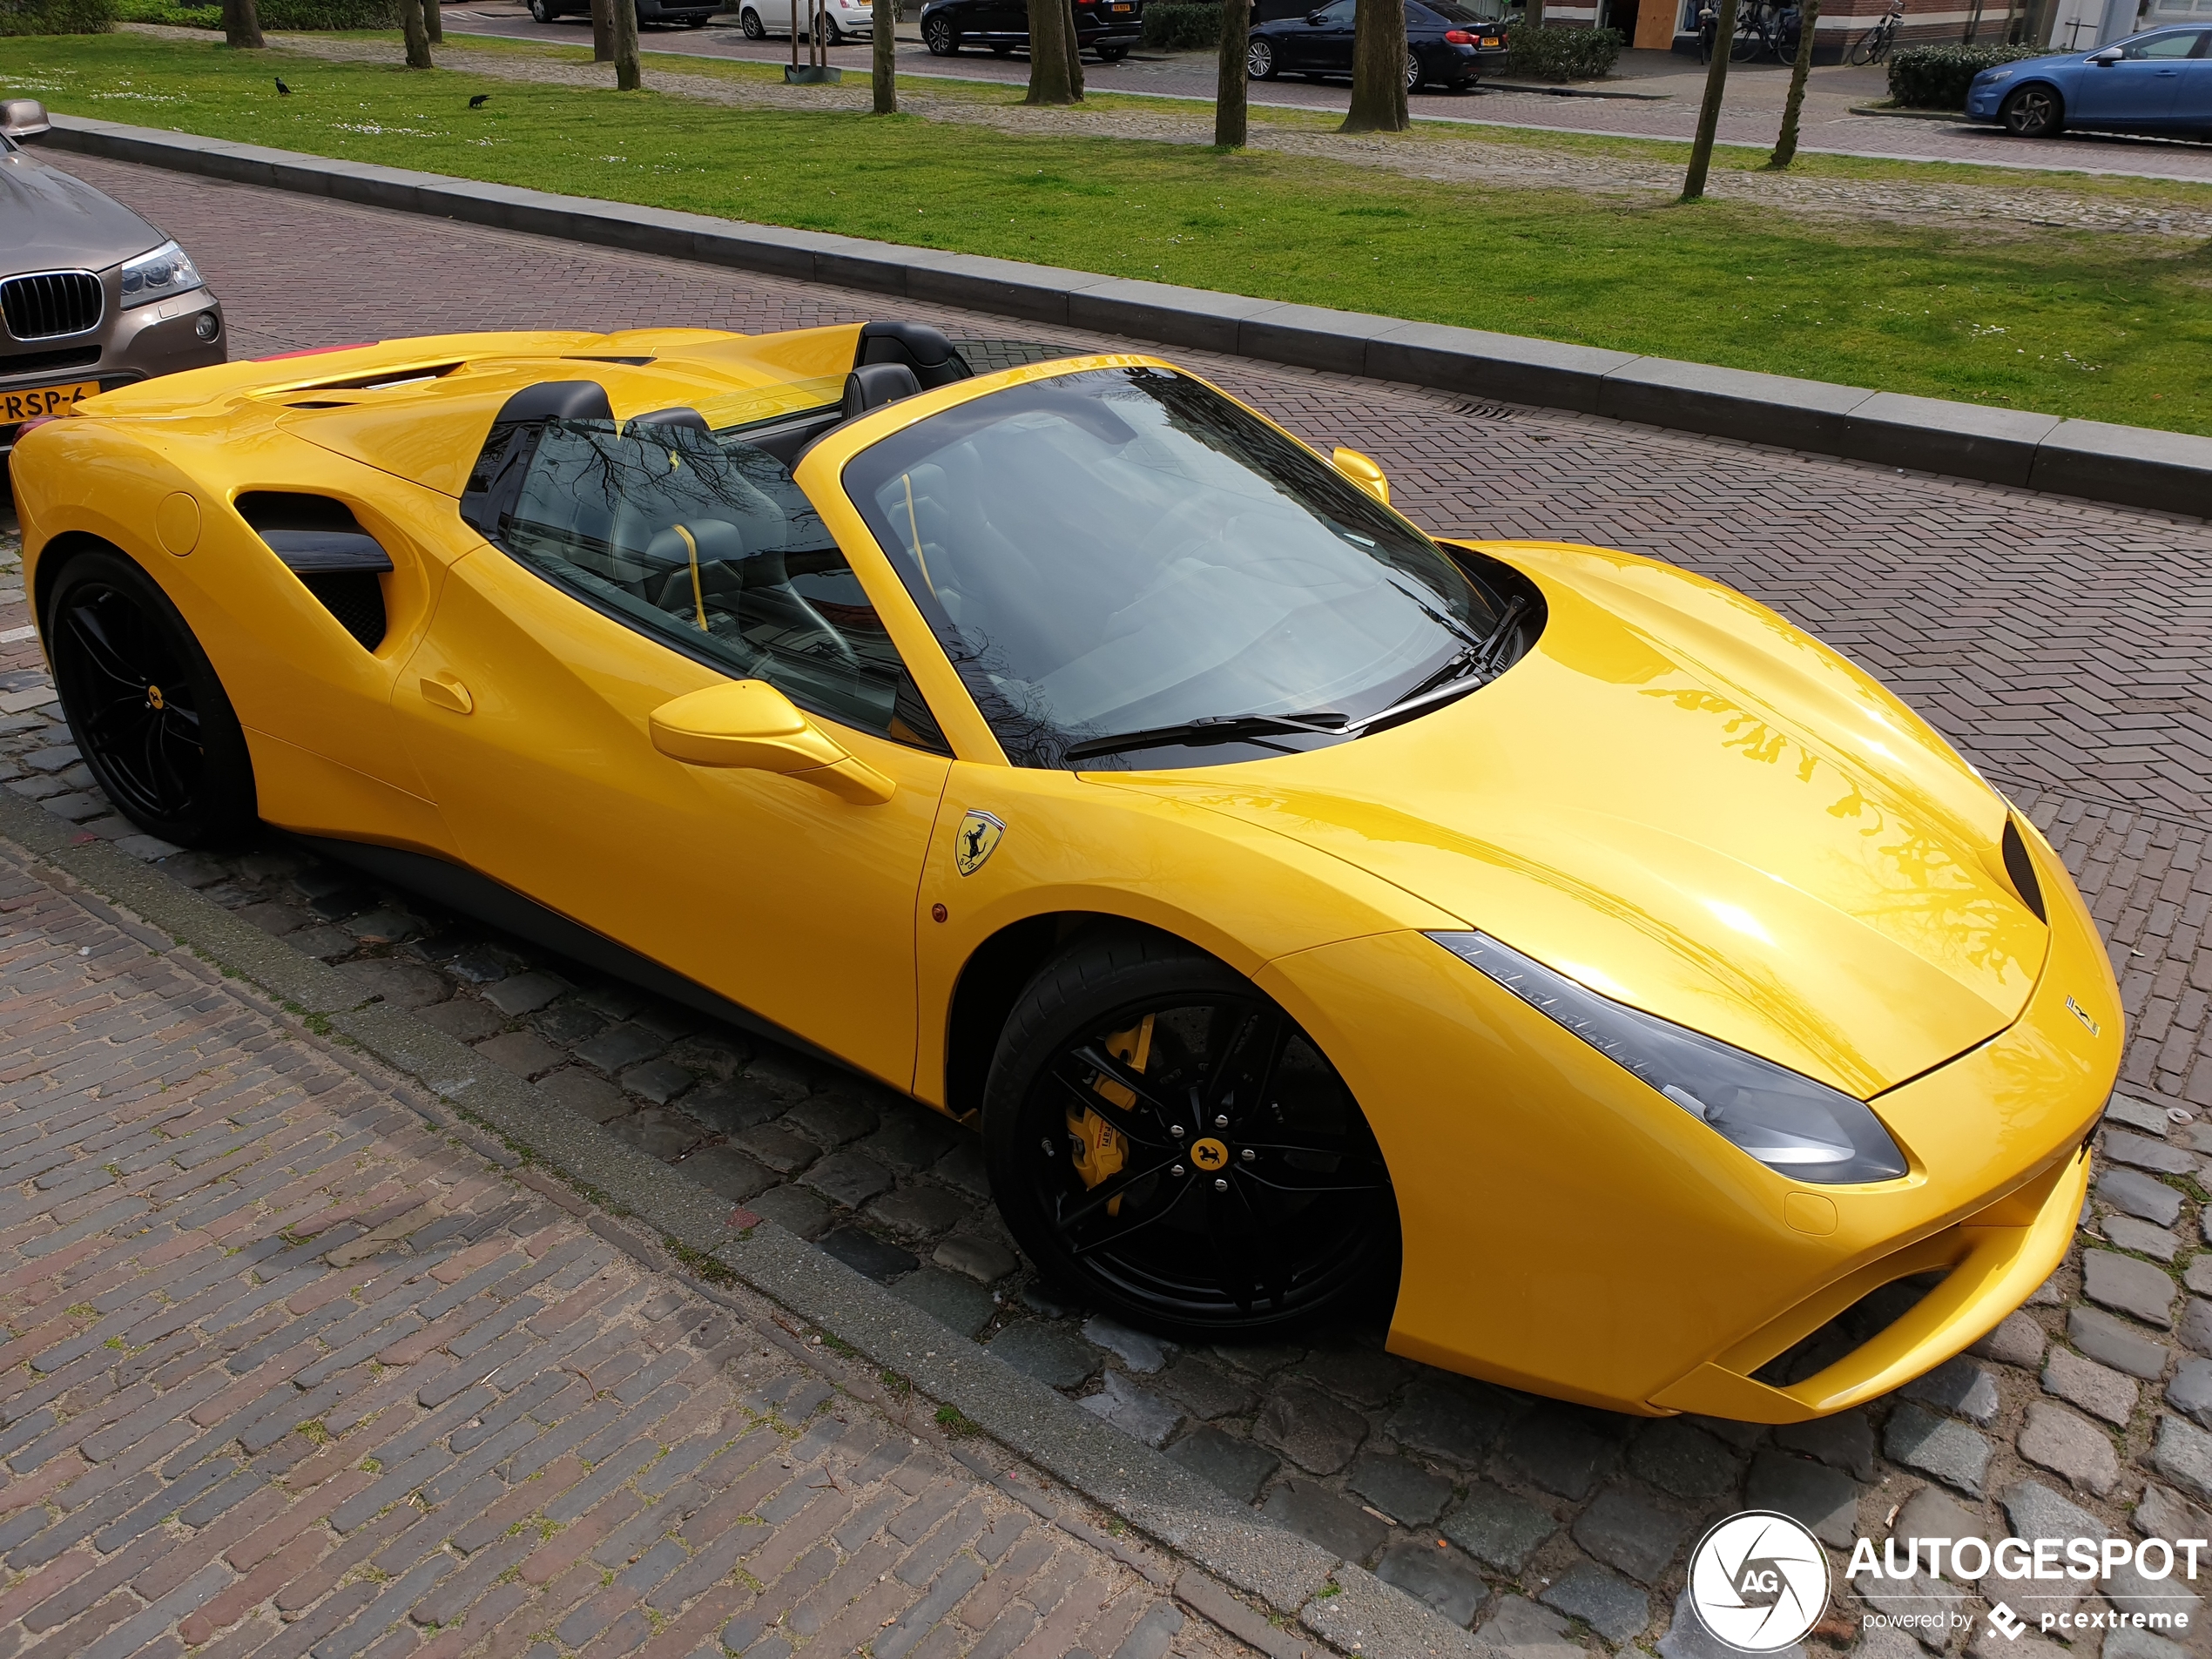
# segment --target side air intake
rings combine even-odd
[[[388,625],[380,577],[395,569],[388,554],[341,501],[305,493],[260,491],[241,495],[235,504],[240,516],[363,649],[374,652],[381,644]]]

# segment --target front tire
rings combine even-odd
[[[1275,80],[1279,73],[1279,65],[1275,51],[1271,42],[1264,38],[1251,39],[1248,44],[1246,54],[1248,78],[1265,81]]]
[[[748,40],[759,40],[765,38],[766,31],[757,11],[748,8],[741,13],[740,24],[742,33]]]
[[[824,43],[830,47],[837,47],[845,44],[845,37],[834,17],[825,17],[824,21]]]
[[[1193,1341],[1257,1340],[1334,1312],[1386,1307],[1397,1281],[1397,1210],[1381,1153],[1351,1092],[1311,1041],[1278,1007],[1227,965],[1163,935],[1111,927],[1081,938],[1033,980],[1003,1028],[985,1096],[982,1133],[994,1194],[1015,1238],[1043,1273],[1119,1318]]]
[[[1405,90],[1409,95],[1418,91],[1423,84],[1425,73],[1418,55],[1409,50],[1406,57],[1404,72]]]
[[[121,553],[102,549],[76,555],[59,571],[48,601],[45,633],[70,729],[88,767],[114,805],[145,832],[184,846],[207,846],[229,841],[253,826],[257,814],[253,769],[241,728],[218,677],[183,617],[151,577]]]
[[[2063,104],[2055,89],[2039,84],[2020,88],[2006,98],[2000,111],[2006,132],[2017,138],[2049,138],[2057,136],[2063,125]]]
[[[926,48],[932,55],[948,57],[957,55],[959,49],[958,35],[949,20],[940,15],[928,19],[922,31]]]
[[[532,19],[540,24],[548,24],[555,20],[559,14],[556,7],[548,3],[548,0],[529,0],[528,10]]]

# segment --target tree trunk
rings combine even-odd
[[[1247,141],[1248,118],[1248,72],[1245,57],[1249,42],[1249,0],[1222,0],[1222,27],[1217,69],[1217,106],[1214,135],[1215,145],[1226,148],[1244,147]]]
[[[1770,170],[1785,169],[1791,165],[1797,149],[1801,109],[1811,62],[1820,0],[1800,0],[1800,37],[1778,139],[1769,162]]]
[[[1523,19],[1524,25],[1534,30],[1541,30],[1544,25],[1544,0],[1527,0]]]
[[[1685,203],[1698,201],[1703,197],[1716,132],[1738,11],[1737,0],[1720,0],[1719,15],[1716,27],[1716,38],[1689,165],[1681,200]]]
[[[233,48],[247,49],[261,49],[265,44],[259,23],[256,0],[224,0],[223,17],[226,44]]]
[[[642,87],[637,14],[637,0],[610,0],[610,5],[618,90],[633,91]]]
[[[1407,56],[1404,0],[1357,0],[1352,88],[1350,110],[1339,130],[1344,132],[1401,132],[1409,125],[1404,71]]]
[[[1069,54],[1066,40],[1067,0],[1028,0],[1030,75],[1025,104],[1068,105],[1075,101],[1069,70]]]
[[[423,10],[423,0],[401,0],[401,10],[404,40],[406,66],[411,70],[427,70],[434,67]]]
[[[610,0],[590,0],[590,11],[595,62],[612,62],[614,56],[614,43]]]
[[[895,84],[895,26],[897,10],[896,0],[873,0],[872,13],[873,29],[872,75],[874,114],[896,113],[898,108]]]
[[[443,41],[441,0],[423,0],[428,39],[434,45],[442,44]]]
[[[1069,70],[1069,86],[1075,101],[1082,101],[1085,95],[1086,88],[1084,73],[1081,61],[1078,33],[1075,18],[1074,0],[1064,0],[1062,18]]]

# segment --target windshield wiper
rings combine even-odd
[[[1380,723],[1447,701],[1477,690],[1494,678],[1494,662],[1527,603],[1518,596],[1510,600],[1491,633],[1453,658],[1440,671],[1405,698],[1379,711],[1346,723],[1340,730],[1347,734],[1360,734]]]
[[[1318,711],[1295,715],[1244,715],[1202,717],[1184,723],[1088,739],[1071,745],[1063,752],[1064,759],[1076,759],[1150,747],[1178,745],[1195,746],[1231,741],[1274,732],[1309,732],[1334,736],[1349,729],[1345,715],[1334,711]]]

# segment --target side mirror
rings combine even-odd
[[[1363,453],[1347,448],[1339,447],[1333,450],[1332,461],[1339,471],[1360,488],[1387,506],[1390,500],[1389,486],[1385,474],[1377,463]]]
[[[1306,15],[1304,20],[1308,25],[1318,26],[1324,23],[1325,19],[1324,12],[1320,10],[1316,10]]]
[[[11,139],[23,140],[40,136],[51,131],[51,120],[42,103],[30,99],[10,99],[0,103],[0,132]]]
[[[2123,60],[2123,52],[2116,46],[2105,48],[2091,55],[2087,61],[2101,67],[2109,67]]]
[[[856,805],[876,805],[890,799],[896,790],[893,781],[844,750],[773,686],[757,679],[720,684],[679,698],[653,711],[648,722],[654,747],[665,756],[692,766],[770,771],[810,783]]]

